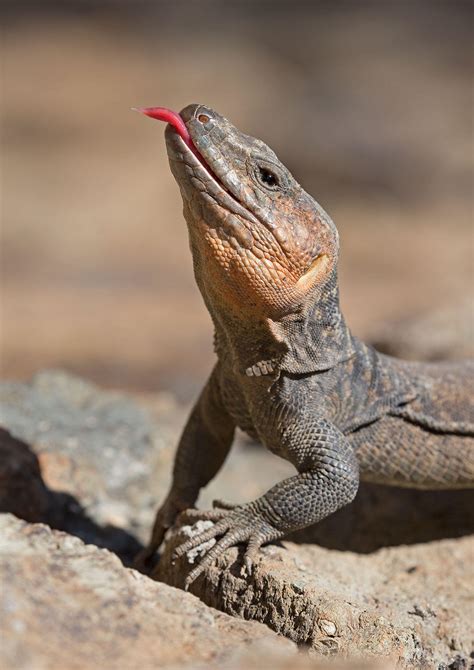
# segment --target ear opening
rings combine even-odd
[[[297,280],[296,286],[301,290],[305,292],[313,286],[320,275],[327,269],[329,262],[329,256],[324,252],[314,259],[303,275]]]

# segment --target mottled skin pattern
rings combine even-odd
[[[188,577],[187,586],[229,546],[245,542],[244,570],[251,571],[252,563],[261,545],[319,521],[354,499],[360,479],[392,485],[422,488],[460,488],[474,486],[474,414],[472,406],[473,366],[469,363],[429,365],[404,362],[381,355],[352,336],[339,309],[337,270],[339,244],[337,230],[326,212],[302,189],[265,143],[242,134],[225,119],[205,106],[190,105],[180,113],[203,160],[199,161],[170,126],[165,130],[171,169],[181,190],[197,282],[214,323],[217,363],[190,416],[178,446],[171,489],[156,518],[151,541],[141,558],[145,563],[159,547],[166,531],[181,511],[188,520],[212,519],[215,526],[183,543],[174,553],[177,557],[214,536],[219,539]],[[296,473],[253,502],[236,506],[217,502],[214,510],[202,511],[192,509],[200,490],[219,472],[231,446],[236,425],[295,466]]]

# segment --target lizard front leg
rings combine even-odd
[[[162,543],[166,531],[174,522],[178,514],[185,509],[195,504],[201,488],[207,485],[220,469],[231,447],[235,429],[235,424],[223,406],[218,379],[217,368],[215,368],[192,411],[181,437],[174,462],[172,485],[164,502],[157,512],[149,544],[136,558],[135,565],[140,568],[144,568]]]
[[[314,524],[353,500],[357,492],[359,480],[357,458],[349,441],[337,428],[325,419],[302,422],[300,416],[300,422],[293,422],[284,428],[281,435],[278,453],[287,457],[296,467],[298,474],[277,484],[257,500],[228,509],[216,509],[209,511],[189,510],[183,514],[190,520],[210,519],[216,522],[213,527],[196,535],[177,547],[174,553],[175,558],[182,556],[191,549],[215,537],[222,537],[207,553],[196,568],[189,573],[185,584],[186,588],[220,555],[229,547],[242,542],[247,544],[244,560],[245,569],[250,574],[253,560],[261,545],[282,537],[292,531]]]

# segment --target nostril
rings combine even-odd
[[[199,114],[197,118],[198,120],[199,121],[204,124],[210,121],[210,117],[208,115],[204,114]]]

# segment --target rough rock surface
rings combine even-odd
[[[3,449],[10,452],[10,470],[21,470],[17,458],[25,459],[27,450],[40,467],[44,482],[51,492],[48,507],[43,501],[42,514],[31,520],[41,520],[115,552],[128,564],[141,546],[139,538],[144,539],[152,522],[153,510],[169,476],[172,447],[181,417],[172,398],[166,394],[157,395],[145,406],[122,394],[102,391],[82,379],[57,371],[38,373],[29,384],[9,382],[0,385],[0,421],[10,434],[1,434]],[[8,481],[0,471],[0,510],[13,512],[29,520],[27,513],[20,510],[18,504],[13,508],[8,506],[9,493],[1,494]]]
[[[347,656],[385,657],[399,667],[432,668],[454,667],[467,668],[473,648],[474,599],[472,558],[474,554],[474,537],[411,546],[382,549],[369,556],[329,550],[314,545],[300,546],[285,541],[282,546],[267,546],[250,576],[242,574],[241,550],[228,550],[222,559],[191,585],[191,590],[205,602],[230,614],[263,622],[279,633],[322,654],[340,654]],[[199,555],[195,549],[177,562],[172,561],[172,550],[180,537],[192,535],[198,529],[213,523],[201,520],[195,527],[184,526],[182,530],[169,535],[163,555],[153,577],[182,588],[186,576]]]
[[[279,656],[295,655],[296,651],[291,643],[260,624],[231,617],[205,605],[192,595],[152,581],[134,570],[125,569],[117,557],[107,551],[83,544],[81,540],[38,524],[30,525],[10,515],[0,515],[0,562],[2,578],[0,597],[0,617],[2,633],[2,669],[94,670],[98,668],[128,670],[193,666],[198,663],[222,663],[237,656],[243,650],[259,654],[265,650],[276,649]]]
[[[354,502],[325,521],[292,537],[299,543],[317,542],[318,547],[285,543],[286,549],[270,547],[252,579],[239,577],[238,550],[230,550],[221,563],[194,586],[206,603],[234,614],[262,621],[293,640],[309,644],[315,653],[370,653],[424,667],[466,668],[464,660],[472,644],[466,627],[470,614],[468,598],[473,548],[463,536],[474,530],[473,491],[428,492],[364,484]],[[108,548],[127,566],[148,536],[156,506],[164,497],[168,484],[174,451],[188,408],[179,406],[169,394],[134,396],[104,391],[76,377],[58,371],[40,373],[29,383],[0,383],[0,511],[11,512],[31,522],[41,521],[96,546]],[[252,499],[294,471],[290,465],[240,436],[222,471],[201,497],[200,506],[209,507],[213,498],[218,497],[238,502]],[[187,568],[185,563],[172,567],[166,553],[157,574],[171,583],[181,583]],[[42,562],[31,559],[31,579],[54,579],[42,573]],[[63,550],[65,563],[70,559],[63,539],[54,570],[61,571]],[[48,591],[52,610],[61,592],[59,581]],[[24,651],[37,648],[34,636],[24,635]],[[129,571],[114,562],[117,570],[131,580]],[[32,617],[35,610],[34,596],[29,597]],[[68,541],[83,547],[79,540],[69,537]],[[385,545],[393,548],[370,554]],[[46,591],[41,612],[46,612]],[[188,598],[180,590],[175,597]],[[96,549],[86,547],[94,558]]]

